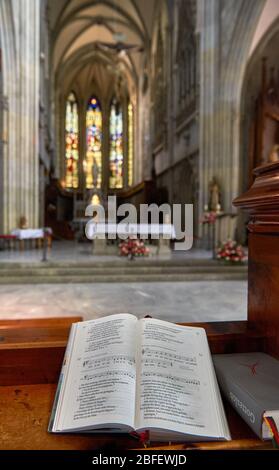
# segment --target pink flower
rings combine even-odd
[[[217,259],[221,260],[221,259],[235,263],[239,263],[243,262],[247,260],[247,256],[245,254],[244,248],[240,245],[235,242],[237,241],[229,240],[224,242],[223,242],[221,246],[216,250],[217,258]]]

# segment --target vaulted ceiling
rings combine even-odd
[[[151,33],[157,1],[164,2],[164,0],[49,0],[49,17],[53,48],[52,55],[52,67],[54,71],[57,83],[62,83],[67,88],[82,72],[90,63],[95,65],[90,69],[91,76],[95,74],[94,79],[104,86],[109,86],[113,74],[122,74],[130,84],[136,83],[139,75],[149,51]],[[110,47],[118,44],[118,50]],[[135,46],[130,48],[126,45]],[[110,78],[107,82],[106,77]]]

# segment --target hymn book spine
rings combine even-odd
[[[69,357],[69,353],[71,346],[72,348],[73,334],[74,328],[73,324],[70,331],[67,345],[65,351],[63,359],[62,367],[60,372],[56,391],[53,405],[50,419],[48,427],[48,432],[52,432],[53,430],[54,422],[58,404],[60,394],[65,372],[67,361],[68,363]]]
[[[229,373],[227,369],[221,367],[215,364],[215,368],[218,381],[222,392],[232,406],[243,419],[255,433],[258,437],[262,439],[262,429],[263,415],[264,411],[248,392],[242,387],[236,383]]]

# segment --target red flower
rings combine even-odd
[[[149,249],[147,248],[142,240],[133,238],[129,238],[126,240],[124,240],[119,243],[119,252],[120,256],[130,256],[128,255],[137,256],[148,256],[149,253]]]
[[[217,249],[216,256],[217,254],[217,259],[221,260],[225,260],[227,262],[240,263],[244,262],[247,258],[246,254],[243,247],[241,245],[237,245],[236,241],[230,240],[229,240],[225,242]]]

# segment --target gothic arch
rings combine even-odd
[[[112,0],[61,0],[55,8],[52,1],[48,1],[50,23],[50,27],[53,32],[51,56],[51,97],[53,104],[53,131],[55,135],[56,159],[56,177],[62,177],[61,162],[63,151],[61,145],[61,127],[63,122],[64,90],[73,88],[77,79],[88,65],[99,64],[100,68],[107,70],[106,79],[102,79],[101,88],[107,87],[105,103],[98,91],[97,93],[104,105],[103,109],[108,112],[110,91],[114,89],[112,71],[115,75],[115,82],[119,73],[127,83],[128,94],[131,99],[136,110],[135,117],[135,128],[136,134],[135,139],[139,139],[140,132],[138,122],[139,118],[138,107],[139,94],[138,93],[139,81],[144,61],[149,56],[153,14],[157,4],[157,0],[149,0],[148,5],[140,0],[123,0],[119,2]],[[141,51],[134,52],[128,48],[122,55],[104,44],[116,45],[119,41],[125,43],[137,45]],[[139,170],[140,165],[135,165],[135,181],[141,181],[142,177]],[[135,148],[137,161],[141,158],[141,151],[136,145]],[[77,95],[82,99],[82,86]],[[124,33],[123,39],[118,35],[119,31]],[[95,85],[99,79],[95,77]]]
[[[278,48],[277,46],[279,38],[279,16],[273,20],[263,35],[259,38],[259,42],[254,45],[252,53],[247,64],[243,81],[241,93],[241,123],[240,146],[240,161],[241,179],[240,181],[241,191],[247,190],[252,181],[252,168],[262,163],[258,159],[260,155],[256,159],[257,161],[253,164],[251,160],[252,154],[256,149],[251,149],[251,134],[255,122],[255,108],[260,95],[262,93],[263,79],[266,81],[267,92],[273,75],[275,82],[275,86],[277,85],[279,72],[278,67]]]

